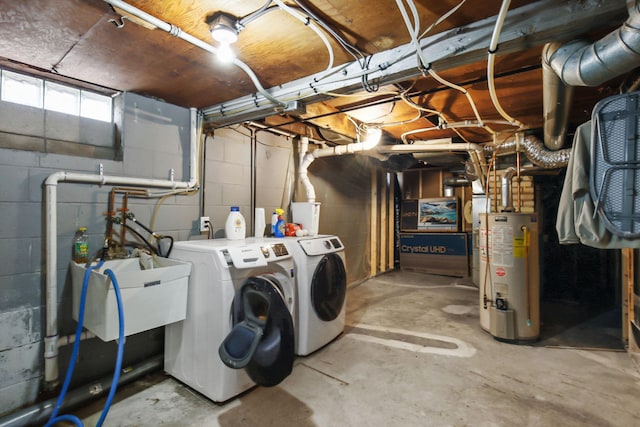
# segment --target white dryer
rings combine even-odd
[[[292,256],[282,242],[267,242],[261,239],[250,239],[235,241],[223,239],[176,242],[170,257],[193,263],[189,282],[186,317],[184,321],[167,325],[165,329],[165,346],[164,367],[166,372],[216,402],[223,402],[258,384],[272,386],[279,382],[291,372],[294,357],[296,288],[294,281],[295,270]],[[255,310],[265,309],[265,313],[254,313],[254,317],[267,318],[264,334],[261,357],[256,357],[245,369],[232,369],[221,360],[220,347],[238,322],[237,314],[245,306],[253,304],[251,298],[242,305],[242,290],[251,287],[251,295],[263,295]],[[230,347],[232,353],[243,346]]]
[[[338,236],[326,235],[311,237],[285,238],[286,243],[293,255],[296,269],[296,279],[298,299],[296,314],[296,332],[295,353],[302,356],[307,355],[326,345],[343,332],[345,323],[347,278],[345,266],[344,247]]]

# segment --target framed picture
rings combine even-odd
[[[458,228],[459,209],[457,197],[449,197],[447,198],[418,199],[418,220],[417,229],[423,231],[429,231],[458,232]]]

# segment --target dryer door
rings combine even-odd
[[[233,301],[232,312],[233,329],[225,339],[219,348],[219,354],[222,361],[228,366],[235,369],[244,368],[255,383],[262,386],[274,386],[278,384],[291,373],[294,359],[294,334],[293,319],[277,283],[273,276],[259,276],[249,278],[237,291]]]
[[[311,287],[311,300],[312,306],[318,318],[324,321],[331,321],[337,318],[343,307],[346,295],[346,271],[341,257],[335,253],[325,254],[318,264],[312,278]]]

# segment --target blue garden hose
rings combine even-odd
[[[73,373],[79,349],[83,325],[87,291],[91,270],[98,269],[105,263],[103,258],[97,265],[87,268],[84,276],[78,314],[78,325],[76,329],[76,336],[71,357],[64,382],[57,402],[45,427],[50,427],[61,421],[68,421],[73,423],[79,427],[83,426],[82,421],[77,417],[73,415],[58,415],[68,389]],[[103,272],[109,276],[114,288],[118,310],[119,326],[119,334],[116,364],[109,394],[101,415],[96,427],[102,426],[112,403],[116,391],[121,369],[124,347],[125,336],[124,331],[124,311],[119,286],[116,277],[112,270],[108,269]]]

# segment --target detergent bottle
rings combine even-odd
[[[284,237],[285,235],[285,222],[283,218],[284,210],[280,208],[276,208],[276,213],[278,217],[274,230],[274,237]]]
[[[278,216],[277,212],[274,211],[272,214],[271,221],[271,236],[275,236],[276,225],[278,220]]]
[[[238,206],[233,206],[230,208],[230,212],[225,223],[225,232],[227,239],[232,240],[240,240],[246,238],[246,226],[244,218],[240,212]]]

